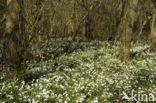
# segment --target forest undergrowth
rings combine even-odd
[[[92,41],[90,43],[86,42],[73,42],[71,46],[67,52],[64,52],[64,50],[66,43],[58,41],[58,43],[49,42],[48,46],[42,50],[42,58],[39,60],[35,59],[27,62],[27,70],[25,80],[20,84],[15,82],[5,81],[0,83],[0,103],[116,103],[114,102],[123,103],[130,103],[137,102],[134,100],[133,102],[131,98],[123,98],[125,93],[130,97],[133,90],[137,94],[146,94],[149,96],[152,92],[156,97],[156,53],[150,53],[148,49],[149,45],[148,43],[140,42],[139,45],[131,44],[131,61],[127,62],[121,62],[118,58],[118,52],[120,48],[120,43],[113,44],[112,42],[108,42]],[[4,78],[6,74],[1,75],[0,79]],[[149,102],[145,97],[144,101]],[[36,53],[36,50],[31,53]]]

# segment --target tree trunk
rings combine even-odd
[[[155,25],[156,13],[154,12],[152,16],[150,28],[151,30],[151,35],[150,33],[151,37],[151,42],[150,51],[152,52],[156,52],[156,26]]]
[[[6,3],[7,1],[6,9],[7,7],[7,12],[5,14],[6,18],[5,33],[5,38],[4,47],[6,48],[3,48],[3,57],[5,61],[3,61],[7,64],[4,64],[8,66],[9,65],[13,66],[15,72],[18,69],[17,67],[19,59],[20,58],[17,58],[18,53],[17,52],[18,49],[16,45],[17,43],[17,28],[18,30],[17,25],[18,25],[17,20],[18,16],[16,15],[18,15],[17,11],[18,13],[18,8],[17,1],[15,0],[7,0]],[[15,74],[17,73],[13,73]]]
[[[132,29],[128,27],[128,22],[125,26],[124,30],[121,36],[120,52],[120,60],[122,61],[126,61],[130,60],[130,49],[131,39]]]
[[[130,60],[130,46],[131,42],[132,28],[134,23],[135,15],[134,10],[133,10],[137,5],[137,0],[128,0],[124,2],[123,5],[124,7],[122,9],[123,16],[122,16],[120,25],[120,29],[123,29],[119,31],[123,31],[121,33],[121,39],[120,50],[119,59],[122,61],[126,61]]]
[[[152,38],[151,36],[152,42],[150,48],[151,53],[152,52],[156,52],[156,28],[155,26],[153,33],[152,34]]]
[[[0,35],[1,33],[0,38],[4,37],[3,36],[5,27],[5,13],[6,1],[4,0],[0,0]]]
[[[19,9],[19,15],[18,13],[19,17],[19,30],[18,32],[19,38],[17,46],[21,49],[18,50],[18,54],[20,54],[18,56],[20,60],[19,63],[19,68],[17,69],[18,73],[17,71],[19,77],[17,78],[24,79],[24,77],[26,69],[26,64],[27,50],[27,46],[29,42],[28,42],[26,38],[25,29],[24,24],[25,26],[24,17],[24,1],[22,0],[16,0],[18,1]]]
[[[120,27],[121,25],[120,29],[123,29],[119,31],[121,31],[121,38],[120,51],[119,58],[121,61],[125,61],[129,60],[130,54],[130,40],[129,36],[130,36],[128,32],[129,26],[129,19],[127,18],[128,16],[128,10],[130,9],[128,4],[129,3],[125,1],[123,4],[124,7],[122,9],[123,16],[121,18]]]
[[[14,75],[13,80],[19,79],[23,79],[26,68],[26,54],[27,46],[28,42],[26,37],[24,28],[24,19],[23,15],[24,11],[24,1],[20,0],[7,0],[7,8],[6,19],[5,36],[5,41],[4,45],[7,45],[7,48],[4,49],[5,54],[4,55],[4,59],[5,57],[7,61],[4,62],[6,62],[10,65],[13,67],[14,71]]]
[[[87,38],[88,42],[92,40],[93,39],[91,27],[91,22],[90,13],[89,12],[91,11],[88,11],[88,12],[85,23],[85,37]]]
[[[6,4],[6,0],[0,0],[0,59],[1,59],[3,58],[1,58],[2,56],[2,51],[4,39],[5,25],[5,12]],[[0,64],[2,63],[1,60],[0,60],[1,63]]]

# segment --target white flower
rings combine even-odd
[[[95,100],[91,101],[91,103],[98,103],[98,98],[96,96]]]
[[[38,98],[40,98],[40,95],[35,96]]]

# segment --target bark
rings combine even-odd
[[[151,42],[150,51],[152,52],[156,52],[156,29],[155,22],[156,16],[156,12],[154,11],[152,16],[150,28],[151,30],[151,35],[150,33],[151,37]]]
[[[131,39],[132,29],[129,27],[127,26],[130,24],[126,23],[121,36],[120,52],[120,57],[119,57],[121,61],[126,61],[130,60],[130,45]]]
[[[146,20],[144,21],[141,20],[140,22],[139,31],[137,37],[137,41],[136,39],[135,45],[138,45],[139,44],[139,40],[143,31],[143,29],[147,21]]]
[[[151,40],[152,38],[152,42],[150,48],[151,53],[152,52],[156,52],[156,26],[153,32]]]
[[[121,30],[120,29],[121,33],[121,39],[120,50],[119,59],[122,61],[126,61],[130,60],[130,48],[131,40],[132,32],[132,28],[134,23],[135,17],[135,13],[133,9],[135,9],[135,8],[137,5],[137,0],[126,0],[123,4],[124,7],[122,9],[123,17],[121,19],[120,27],[119,27]]]
[[[0,0],[0,35],[1,33],[0,37],[1,39],[4,33],[5,23],[5,13],[6,1],[4,0]]]
[[[27,40],[26,35],[23,33],[25,33],[24,26],[24,19],[23,15],[24,11],[24,1],[22,0],[7,0],[7,11],[5,15],[6,15],[5,35],[5,37],[4,47],[7,47],[2,50],[4,50],[3,54],[3,58],[5,58],[6,65],[8,66],[12,66],[14,70],[14,75],[13,80],[14,80],[18,79],[16,78],[23,79],[26,68],[26,54]]]

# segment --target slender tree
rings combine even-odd
[[[150,51],[152,52],[156,52],[156,28],[155,24],[156,20],[155,22],[156,16],[156,10],[154,8],[151,20],[151,25],[150,26],[151,32],[150,36],[151,40],[151,44]]]
[[[156,24],[155,26],[156,18],[156,2],[153,0],[151,0],[153,4],[154,9],[153,7],[153,9],[151,21],[150,25],[150,29],[151,33],[150,34],[151,42],[150,51],[152,52],[156,52]]]

